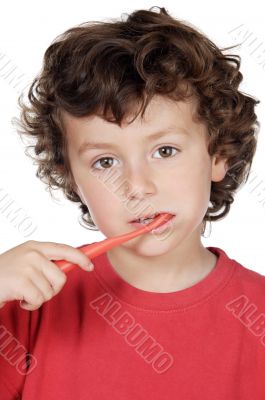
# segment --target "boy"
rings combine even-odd
[[[69,274],[62,290],[62,282],[53,298],[47,294],[49,277],[36,283],[45,300],[35,306],[29,299],[21,303],[22,311],[16,302],[7,301],[0,311],[2,355],[0,359],[1,399],[45,400],[64,399],[170,399],[265,399],[265,277],[230,259],[223,249],[212,247],[204,248],[201,241],[206,222],[223,218],[229,211],[234,193],[249,171],[256,148],[257,118],[253,108],[259,102],[240,92],[238,86],[242,78],[236,56],[225,56],[211,41],[191,27],[172,18],[163,7],[160,12],[139,10],[129,15],[127,21],[87,24],[68,30],[46,50],[42,72],[29,89],[30,108],[22,104],[21,124],[23,133],[34,136],[38,167],[38,176],[50,186],[61,187],[69,200],[81,203],[82,218],[87,227],[100,230],[108,237],[124,234],[138,226],[133,220],[151,217],[156,213],[167,212],[173,215],[170,225],[155,232],[141,235],[93,259],[94,269],[89,277],[77,268]],[[30,248],[52,260],[47,243],[31,242],[24,245],[23,252]],[[21,271],[5,268],[11,294],[13,281],[26,269],[25,264]],[[30,270],[33,278],[39,267],[35,257]],[[21,352],[11,347],[14,340]]]

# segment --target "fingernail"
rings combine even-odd
[[[94,266],[91,262],[88,266],[88,268],[91,272],[94,268]]]
[[[94,267],[94,266],[90,261],[88,262],[83,266],[89,271],[92,271]]]

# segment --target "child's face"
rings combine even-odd
[[[196,105],[194,99],[189,102],[175,102],[157,95],[149,104],[145,113],[145,118],[142,122],[139,117],[132,123],[121,128],[113,123],[107,122],[96,116],[77,118],[65,113],[63,115],[67,138],[69,159],[76,186],[75,190],[87,206],[94,221],[98,228],[107,238],[125,233],[135,229],[129,222],[140,214],[150,214],[157,211],[169,210],[176,215],[171,234],[164,240],[159,240],[159,234],[146,233],[123,244],[124,247],[136,250],[144,255],[157,255],[169,251],[185,240],[194,243],[200,241],[201,223],[209,205],[211,181],[219,181],[224,178],[226,171],[225,161],[209,155],[207,151],[208,132],[204,125],[193,120]],[[84,142],[109,143],[113,145],[98,149],[85,149]],[[164,135],[155,140],[147,141],[151,135],[161,130]],[[112,183],[103,180],[103,173],[105,178],[107,173],[114,177]],[[83,153],[78,151],[83,144]],[[173,127],[169,133],[165,128]],[[152,208],[146,209],[147,203]],[[92,163],[96,169],[92,171]],[[126,184],[130,186],[126,192]],[[170,146],[167,150],[163,146]]]

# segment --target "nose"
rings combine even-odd
[[[126,197],[132,197],[143,198],[154,193],[155,189],[154,177],[152,173],[146,164],[136,165],[138,166],[128,167],[125,173],[125,187]]]

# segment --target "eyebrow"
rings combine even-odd
[[[147,136],[145,140],[149,142],[157,139],[163,136],[165,136],[169,134],[180,135],[188,135],[188,132],[183,128],[178,128],[174,126],[169,126],[164,129]],[[102,142],[84,141],[78,150],[78,154],[79,156],[83,154],[85,152],[92,149],[100,149],[111,148],[115,149],[116,148],[116,144],[114,143]]]

